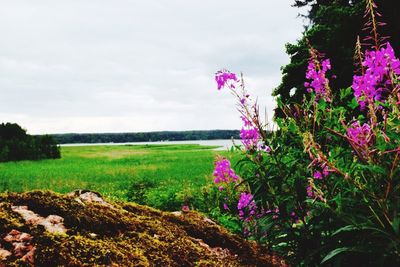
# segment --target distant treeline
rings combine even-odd
[[[78,134],[74,133],[68,134],[55,134],[51,135],[57,143],[61,144],[84,143],[115,143],[138,142],[165,141],[173,141],[196,140],[210,140],[239,138],[239,130],[206,130],[204,131],[170,131],[150,132],[128,133],[95,133],[91,134],[87,133],[83,134]]]
[[[52,158],[60,158],[60,149],[52,137],[48,135],[36,136],[32,136],[27,134],[25,129],[21,128],[18,124],[12,123],[2,123],[0,126],[0,162],[26,160],[36,160]]]

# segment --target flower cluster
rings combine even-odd
[[[214,178],[214,182],[215,184],[224,183],[235,182],[238,180],[238,176],[231,167],[231,165],[230,161],[226,159],[218,160],[215,164],[215,168],[213,174]]]
[[[261,137],[259,132],[257,128],[250,126],[246,127],[243,127],[240,131],[240,137],[244,146],[246,150],[254,149],[257,148]]]
[[[304,85],[309,93],[315,92],[316,96],[316,101],[321,98],[330,103],[329,81],[326,77],[326,72],[331,69],[330,59],[323,60],[321,64],[316,60],[312,58],[309,62],[307,69],[306,76],[307,79],[311,81],[305,82]]]
[[[375,51],[365,51],[365,58],[362,65],[364,72],[361,76],[355,75],[353,78],[353,82],[352,87],[354,91],[354,95],[363,110],[368,103],[372,103],[376,100],[381,101],[383,92],[391,92],[390,86],[392,85],[391,76],[392,74],[396,75],[400,75],[400,60],[396,57],[393,49],[388,42],[385,47]]]
[[[364,147],[370,144],[371,144],[373,137],[374,136],[370,126],[369,125],[365,123],[361,126],[359,122],[357,121],[352,124],[347,130],[347,135],[350,141],[361,147]]]
[[[329,175],[329,170],[328,166],[324,166],[326,167],[323,167],[321,171],[315,171],[313,175],[314,179],[321,180]]]
[[[239,212],[239,216],[242,220],[247,221],[249,221],[251,217],[255,215],[256,213],[257,207],[255,201],[254,203],[253,195],[250,193],[248,193],[244,192],[246,193],[241,193],[238,203],[238,205],[237,207]],[[246,209],[249,217],[245,217],[246,213]]]
[[[235,83],[239,82],[239,80],[236,75],[236,74],[230,72],[226,70],[219,70],[215,75],[215,79],[217,83],[218,89],[219,90],[224,87],[227,86],[232,89],[236,88],[235,87]]]

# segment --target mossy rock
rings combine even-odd
[[[198,213],[192,211],[184,213],[180,212],[174,213],[163,212],[148,207],[130,203],[108,201],[106,206],[100,203],[84,203],[72,195],[63,195],[45,191],[35,191],[20,194],[14,193],[0,194],[0,248],[12,252],[11,256],[0,258],[0,267],[5,266],[282,266],[281,261],[264,248],[230,233],[226,230]],[[42,217],[53,215],[61,216],[64,220],[63,224],[67,230],[65,234],[47,232],[45,227],[27,221],[12,209],[16,206],[26,206],[31,211]],[[33,248],[31,260],[27,260],[21,255],[17,255],[10,243],[6,242],[6,236],[13,230],[22,233],[26,233],[30,236],[29,247]]]

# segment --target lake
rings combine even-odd
[[[167,141],[145,142],[136,142],[114,143],[87,143],[65,144],[61,144],[61,146],[88,146],[109,145],[149,145],[174,145],[193,144],[197,144],[207,146],[220,146],[215,150],[225,150],[229,149],[233,146],[233,142],[232,139],[222,139],[220,140],[196,140],[174,141]],[[235,144],[241,144],[241,140],[234,140]]]

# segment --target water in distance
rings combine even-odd
[[[62,144],[59,146],[90,146],[109,145],[113,146],[114,145],[169,145],[176,145],[193,144],[197,144],[205,146],[218,146],[217,150],[225,150],[229,149],[233,146],[233,142],[232,139],[222,139],[220,140],[196,140],[174,141],[167,141],[145,142],[137,142],[115,143],[86,143],[66,144]],[[241,144],[240,140],[234,140],[234,141],[236,145],[240,145]]]

